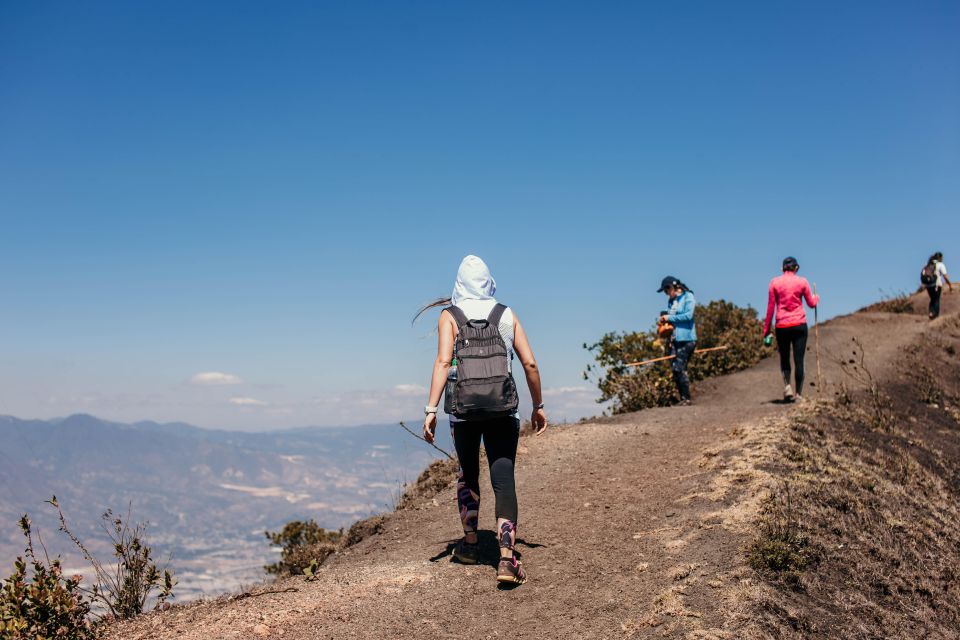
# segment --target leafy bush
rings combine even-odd
[[[327,531],[311,519],[307,521],[292,521],[287,523],[280,532],[265,532],[266,536],[273,544],[281,547],[281,561],[264,567],[267,573],[297,575],[311,572],[337,550],[343,532]]]
[[[49,560],[44,549],[44,559],[38,558],[34,550],[30,519],[25,515],[19,520],[19,525],[27,541],[25,552],[26,558],[18,557],[15,562],[13,574],[4,580],[0,596],[0,637],[12,640],[30,640],[48,638],[67,638],[79,640],[91,640],[97,637],[97,633],[89,618],[91,604],[84,596],[80,587],[81,576],[74,576],[64,579],[59,558]],[[28,564],[32,574],[28,578]],[[42,540],[38,539],[42,549]]]
[[[583,378],[589,380],[595,376],[601,395],[599,402],[613,401],[612,411],[617,414],[651,407],[671,405],[675,400],[675,388],[669,361],[638,367],[626,367],[627,363],[647,360],[666,355],[668,346],[659,339],[655,329],[645,332],[623,333],[610,332],[592,345],[583,344],[595,357],[597,365],[588,365]],[[698,338],[697,348],[702,349],[726,345],[728,349],[695,355],[690,361],[688,371],[691,382],[748,368],[772,353],[773,349],[763,345],[761,338],[762,325],[753,307],[742,307],[719,299],[697,307],[695,314]]]
[[[47,502],[57,510],[61,531],[65,533],[83,554],[85,558],[93,567],[97,580],[90,591],[93,601],[102,605],[112,617],[123,619],[132,618],[143,613],[152,592],[157,591],[156,604],[157,608],[174,595],[172,591],[176,583],[170,570],[161,570],[153,560],[151,548],[145,544],[146,525],[142,523],[130,524],[132,519],[129,508],[125,519],[115,515],[109,510],[102,515],[105,530],[114,550],[115,563],[106,567],[88,551],[85,545],[69,529],[56,497]]]

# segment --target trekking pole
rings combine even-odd
[[[818,312],[819,300],[817,300],[817,306],[814,307],[815,319],[815,338],[816,352],[817,374],[817,393],[820,394],[822,389],[822,378],[820,360],[820,350],[819,331]],[[815,282],[814,285],[814,295],[817,296],[817,287]]]
[[[640,366],[666,360],[674,359],[676,355],[670,355],[639,362],[629,363],[623,365],[629,367]],[[725,345],[716,347],[700,349],[695,350],[694,353],[704,353],[727,349],[728,347]]]

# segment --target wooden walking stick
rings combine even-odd
[[[820,360],[820,352],[819,329],[818,314],[819,298],[817,304],[814,308],[815,318],[815,337],[816,353],[817,375],[817,393],[820,394],[822,389],[822,378]],[[816,283],[813,284],[814,296],[817,297],[817,288]]]
[[[666,360],[674,359],[676,355],[670,355],[639,362],[629,363],[623,365],[629,367],[640,366]],[[715,347],[695,350],[694,353],[703,353],[727,349],[728,347],[726,345]]]

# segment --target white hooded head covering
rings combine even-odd
[[[457,305],[466,300],[495,300],[496,284],[487,266],[482,259],[473,255],[468,255],[462,261],[459,267],[453,291],[451,297],[451,304]]]

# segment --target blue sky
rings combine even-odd
[[[767,283],[787,253],[799,257],[803,274],[819,284],[824,316],[850,312],[886,293],[913,289],[925,256],[938,249],[954,267],[960,221],[960,4],[952,2],[804,3],[499,3],[13,2],[0,4],[0,413],[44,418],[83,411],[118,420],[185,420],[204,426],[249,429],[299,425],[386,422],[420,415],[434,349],[430,320],[411,329],[409,320],[419,303],[449,292],[459,258],[473,252],[490,263],[503,301],[517,308],[541,363],[552,414],[570,419],[597,412],[593,392],[579,376],[590,356],[580,346],[609,330],[648,329],[662,303],[657,283],[667,272],[688,281],[702,301],[719,298],[762,307]]]

